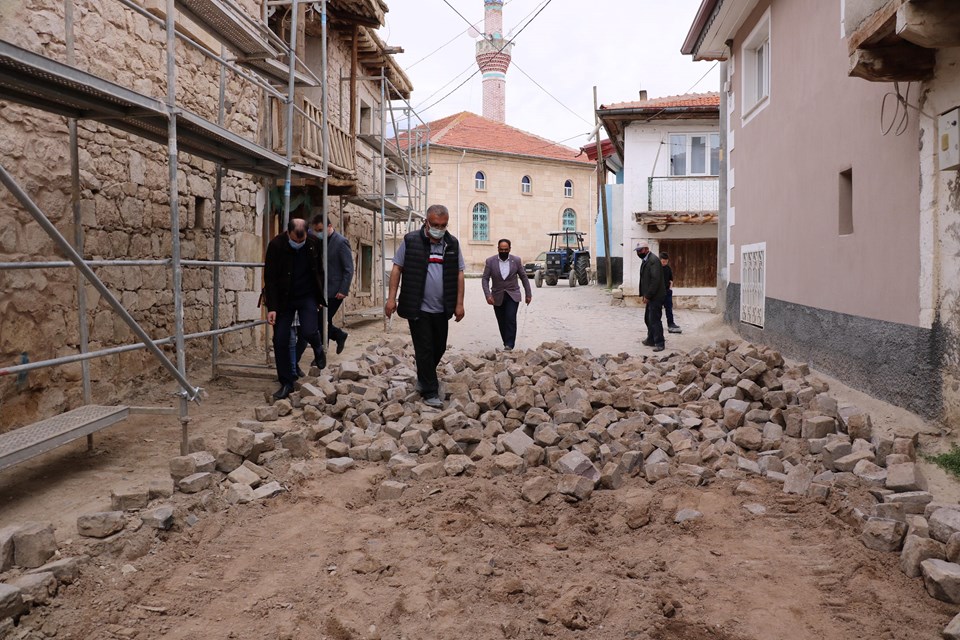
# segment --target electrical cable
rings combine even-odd
[[[592,126],[592,123],[577,113],[546,89],[538,82],[520,67],[519,67],[514,60],[513,66],[545,93],[564,108],[575,116],[579,118],[587,124]]]

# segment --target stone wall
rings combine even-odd
[[[166,147],[125,134],[93,121],[79,122],[80,207],[88,259],[135,259],[168,258],[172,246]],[[78,352],[79,345],[75,270],[69,269],[0,272],[0,363],[13,364],[24,352],[32,362]],[[76,67],[162,100],[166,93],[164,30],[112,0],[103,3],[80,1],[75,5]],[[65,236],[72,239],[69,148],[66,119],[0,101],[0,160]],[[81,404],[80,364],[30,372],[25,381],[0,381],[0,432]],[[151,336],[163,339],[174,330],[172,281],[169,267],[117,267],[96,268],[101,278]],[[182,257],[186,259],[212,259],[214,236],[214,163],[180,153],[178,179]],[[259,183],[244,174],[228,173],[223,180],[221,259],[259,261],[262,257],[258,209],[264,198]],[[66,58],[63,4],[46,0],[15,0],[15,7],[0,20],[0,38],[63,62]],[[8,192],[0,191],[0,260],[61,260],[51,241]],[[168,381],[151,355],[142,350],[90,361],[95,402],[109,403],[127,395],[138,378]],[[177,48],[177,103],[215,122],[220,67],[180,42]],[[254,305],[260,287],[258,270],[231,268],[222,270],[220,304],[221,325],[260,316]],[[259,88],[228,72],[225,127],[250,139],[257,139],[261,105]],[[212,269],[184,268],[185,331],[209,330],[212,318]],[[87,286],[91,350],[132,342],[132,333],[91,287]],[[255,331],[226,335],[222,342],[228,351],[251,346],[259,339]],[[208,357],[210,342],[192,341],[187,355],[191,361]]]

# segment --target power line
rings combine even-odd
[[[571,113],[589,125],[593,124],[590,122],[564,103],[550,92],[514,62],[513,65],[515,67],[526,77],[545,93],[564,108]]]

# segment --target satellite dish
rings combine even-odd
[[[470,37],[475,38],[479,37],[482,35],[476,28],[472,27],[468,28],[468,33]]]

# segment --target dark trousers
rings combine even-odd
[[[667,322],[668,327],[671,327],[675,326],[673,311],[673,294],[672,289],[668,289],[666,295],[664,306]]]
[[[299,321],[298,338],[311,345],[317,359],[321,358],[323,354],[323,348],[319,328],[317,301],[313,298],[300,298],[292,301],[289,308],[277,312],[276,323],[274,327],[273,344],[278,378],[281,384],[293,384],[296,379],[294,374],[295,370],[291,357],[292,326],[294,315],[298,315]]]
[[[645,310],[644,319],[647,329],[647,341],[655,346],[660,346],[665,345],[665,341],[662,320],[662,316],[665,297],[655,299],[651,299],[647,304]]]
[[[414,349],[420,393],[423,398],[438,397],[439,385],[437,374],[437,367],[445,351],[448,333],[448,319],[445,313],[429,313],[421,312],[418,318],[408,319]]]
[[[343,299],[338,299],[332,296],[330,302],[327,307],[328,321],[327,339],[337,340],[342,337],[345,338],[347,334],[341,329],[337,327],[333,324],[333,319],[343,302]],[[299,362],[307,346],[307,341],[298,336],[296,344],[296,362]]]
[[[494,308],[495,313],[503,345],[511,348],[515,347],[517,328],[517,315],[520,303],[514,300],[508,295],[504,293],[502,303]]]

